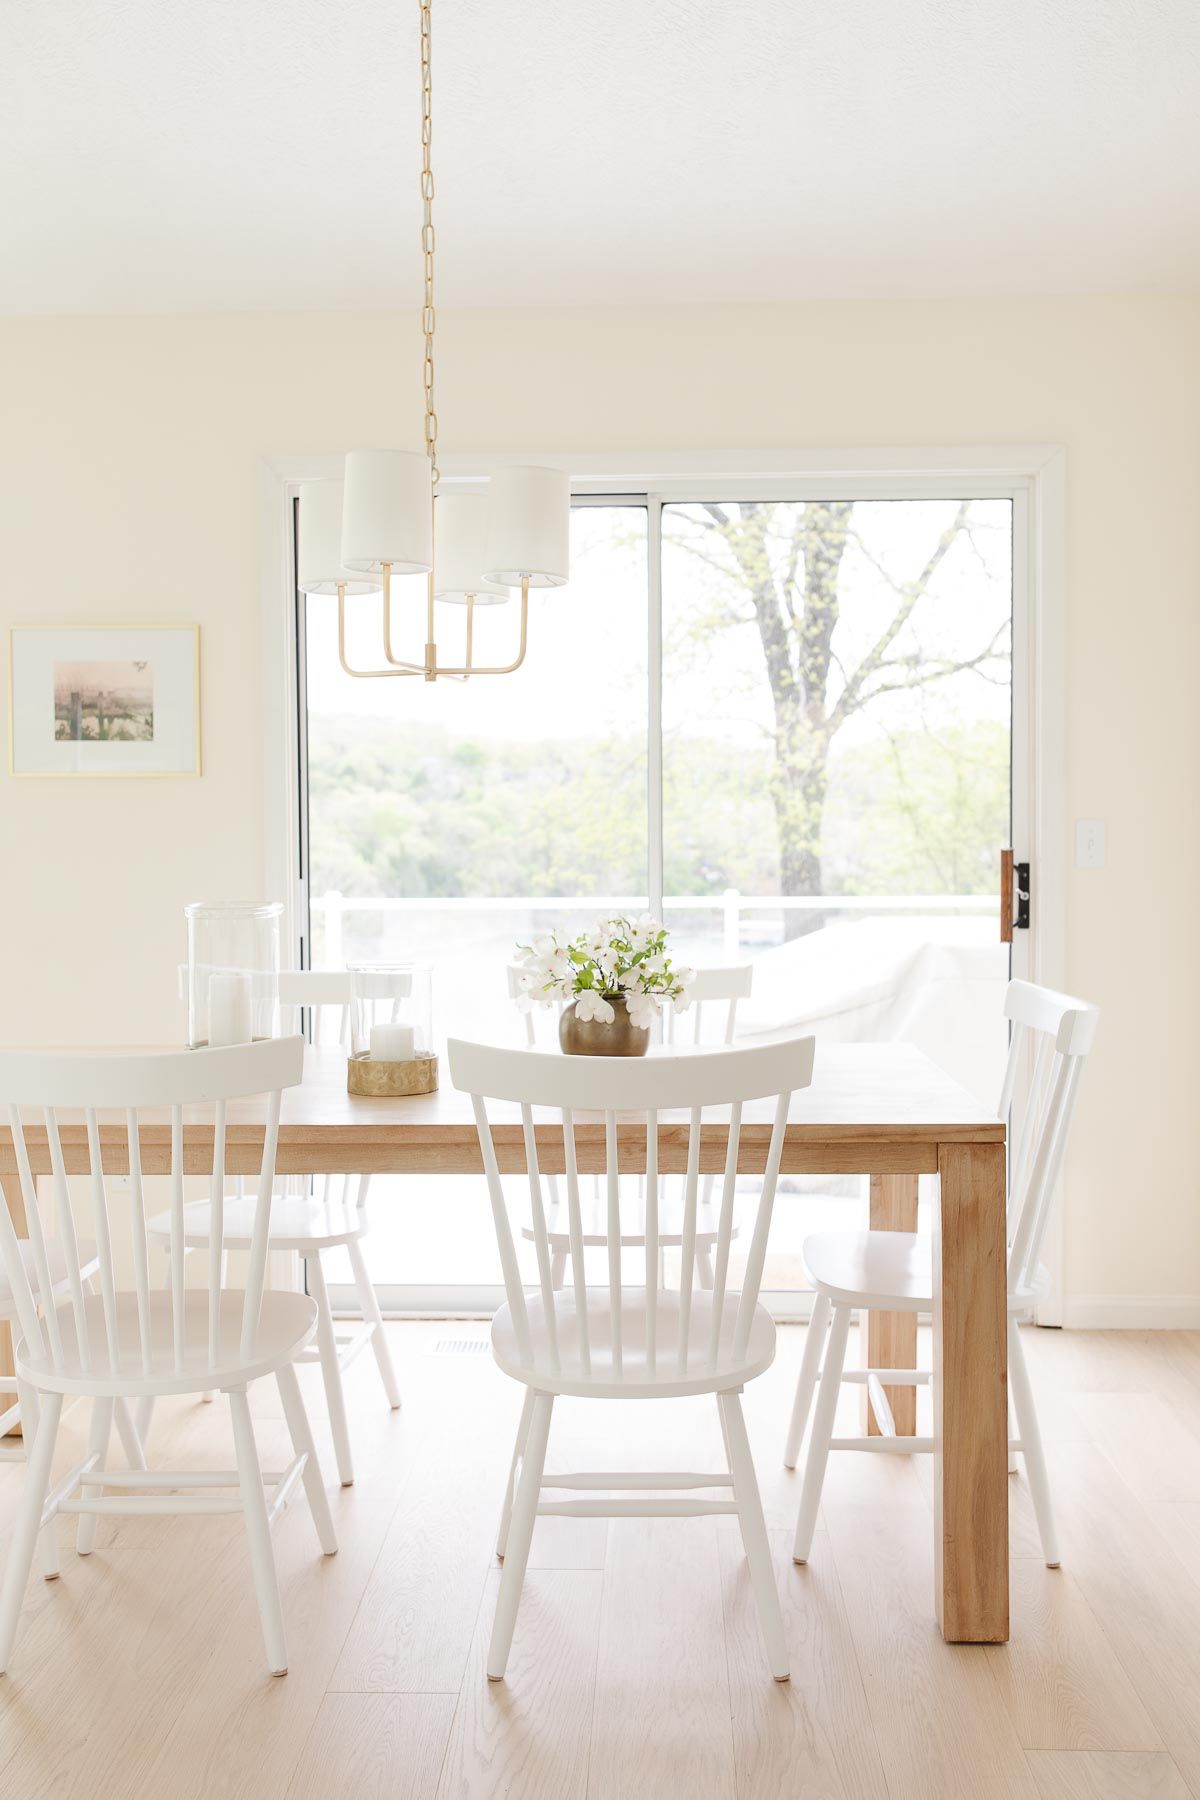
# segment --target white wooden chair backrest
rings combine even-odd
[[[541,1295],[551,1364],[558,1367],[560,1311],[570,1290],[555,1291],[534,1126],[533,1107],[551,1109],[561,1140],[566,1182],[575,1314],[580,1335],[579,1354],[586,1373],[590,1366],[575,1120],[581,1112],[604,1116],[604,1169],[607,1192],[607,1308],[610,1319],[613,1374],[621,1378],[624,1302],[622,1280],[618,1114],[634,1113],[642,1130],[634,1161],[645,1174],[644,1286],[647,1365],[650,1373],[672,1360],[682,1372],[695,1353],[711,1369],[721,1350],[743,1103],[768,1098],[775,1100],[773,1121],[740,1296],[731,1328],[733,1356],[745,1351],[759,1293],[791,1094],[810,1085],[815,1041],[809,1037],[749,1048],[685,1054],[656,1054],[643,1059],[575,1057],[451,1041],[447,1050],[454,1087],[471,1095],[496,1228],[508,1304],[521,1353],[532,1356],[528,1311],[487,1108],[489,1101],[519,1104]],[[689,1115],[676,1342],[658,1344],[659,1280],[659,1217],[658,1126],[660,1113],[682,1110]],[[728,1139],[714,1267],[711,1317],[703,1344],[692,1341],[692,1311],[702,1115],[715,1108],[728,1118]]]
[[[290,970],[280,972],[278,979],[282,1026],[285,1031],[299,1033],[307,1024],[309,1040],[314,1044],[331,1043],[348,1047],[350,1038],[351,974],[345,970]]]
[[[1010,1141],[1009,1180],[1009,1290],[1033,1287],[1075,1107],[1083,1065],[1095,1039],[1099,1010],[1082,1000],[1017,979],[1007,987],[1004,1011],[1011,1024],[1010,1048],[998,1111],[1003,1119],[1010,1116],[1017,1081],[1025,1058],[1031,1058],[1031,1072],[1021,1128]]]
[[[29,1279],[7,1204],[0,1208],[0,1254],[14,1294],[22,1335],[36,1355],[48,1351],[56,1369],[64,1366],[62,1333],[26,1138],[32,1122],[22,1121],[21,1109],[40,1109],[52,1166],[57,1243],[64,1257],[69,1294],[63,1318],[72,1315],[78,1356],[84,1372],[93,1367],[73,1201],[66,1174],[59,1125],[61,1111],[82,1111],[86,1123],[92,1214],[109,1370],[135,1375],[152,1373],[149,1270],[139,1113],[170,1109],[170,1256],[173,1352],[176,1371],[184,1367],[184,1108],[203,1107],[212,1118],[210,1185],[211,1234],[207,1262],[207,1365],[216,1372],[224,1215],[227,1102],[267,1095],[266,1124],[241,1321],[240,1347],[243,1361],[253,1355],[266,1271],[269,1213],[282,1090],[301,1082],[304,1040],[294,1037],[232,1047],[153,1054],[96,1056],[0,1052],[0,1107],[6,1107],[19,1173],[33,1266]],[[101,1114],[118,1114],[114,1160],[129,1163],[130,1201],[128,1209],[139,1331],[135,1366],[119,1342],[113,1240],[116,1215],[103,1167]]]
[[[729,1045],[735,1041],[738,1003],[751,995],[753,978],[753,964],[746,964],[697,970],[691,992],[691,1005],[680,1014],[668,1005],[662,1014],[664,1042],[671,1044],[690,1043],[696,1046],[705,1042],[704,1028],[707,1015],[724,1002],[724,1013],[716,1013],[721,1041]]]

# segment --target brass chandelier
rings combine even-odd
[[[561,587],[568,579],[569,482],[565,470],[511,465],[491,474],[486,492],[439,493],[438,424],[434,398],[435,236],[433,220],[431,26],[431,0],[418,0],[420,17],[422,197],[424,452],[357,450],[346,454],[343,477],[302,484],[300,503],[297,585],[308,594],[337,595],[339,659],[345,673],[355,678],[418,677],[428,681],[510,673],[520,667],[526,654],[530,587]],[[514,660],[497,666],[474,663],[474,608],[507,603],[514,587],[521,591],[518,641]],[[394,653],[393,576],[426,574],[424,661],[408,661]],[[355,668],[347,658],[346,598],[381,593],[384,667]],[[439,660],[434,612],[438,601],[465,606],[465,653],[463,663],[448,666]]]

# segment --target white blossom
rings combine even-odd
[[[599,991],[584,988],[576,997],[575,1003],[576,1017],[585,1022],[595,1021],[606,1024],[615,1022],[615,1010]]]

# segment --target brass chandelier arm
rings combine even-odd
[[[469,644],[467,665],[456,668],[438,666],[436,672],[438,676],[450,675],[465,678],[480,675],[501,675],[513,672],[520,667],[525,659],[527,646],[528,606],[529,583],[526,578],[521,584],[521,607],[519,645],[515,659],[508,664],[495,666],[476,666],[471,661]]]
[[[393,650],[391,625],[392,621],[391,566],[388,562],[381,565],[383,593],[382,600],[383,624],[383,642],[386,661],[396,670],[418,675],[426,675],[426,665],[412,663],[395,655]]]
[[[345,610],[345,583],[338,583],[338,649],[340,665],[345,673],[354,678],[364,679],[384,676],[421,677],[430,682],[443,677],[465,681],[474,675],[501,675],[516,671],[525,660],[527,649],[529,580],[522,580],[519,640],[517,656],[506,665],[477,666],[473,662],[473,625],[474,599],[467,602],[466,663],[460,667],[438,664],[431,628],[426,650],[427,659],[424,664],[407,663],[391,656],[390,635],[387,630],[389,586],[385,573],[384,613],[385,619],[385,649],[388,654],[389,666],[381,669],[356,669],[349,663],[346,648]],[[433,604],[433,579],[431,574],[428,593],[428,605],[431,613]]]
[[[407,677],[424,675],[425,671],[421,666],[400,665],[383,668],[359,669],[352,667],[347,658],[345,635],[345,583],[338,583],[338,651],[341,668],[348,676],[361,679],[375,679],[386,676]]]

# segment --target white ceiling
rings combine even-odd
[[[441,298],[451,305],[563,304],[1154,289],[1200,286],[1200,4],[1195,0],[434,0],[435,159]],[[417,298],[417,0],[0,0],[0,311],[17,312],[372,306]]]

